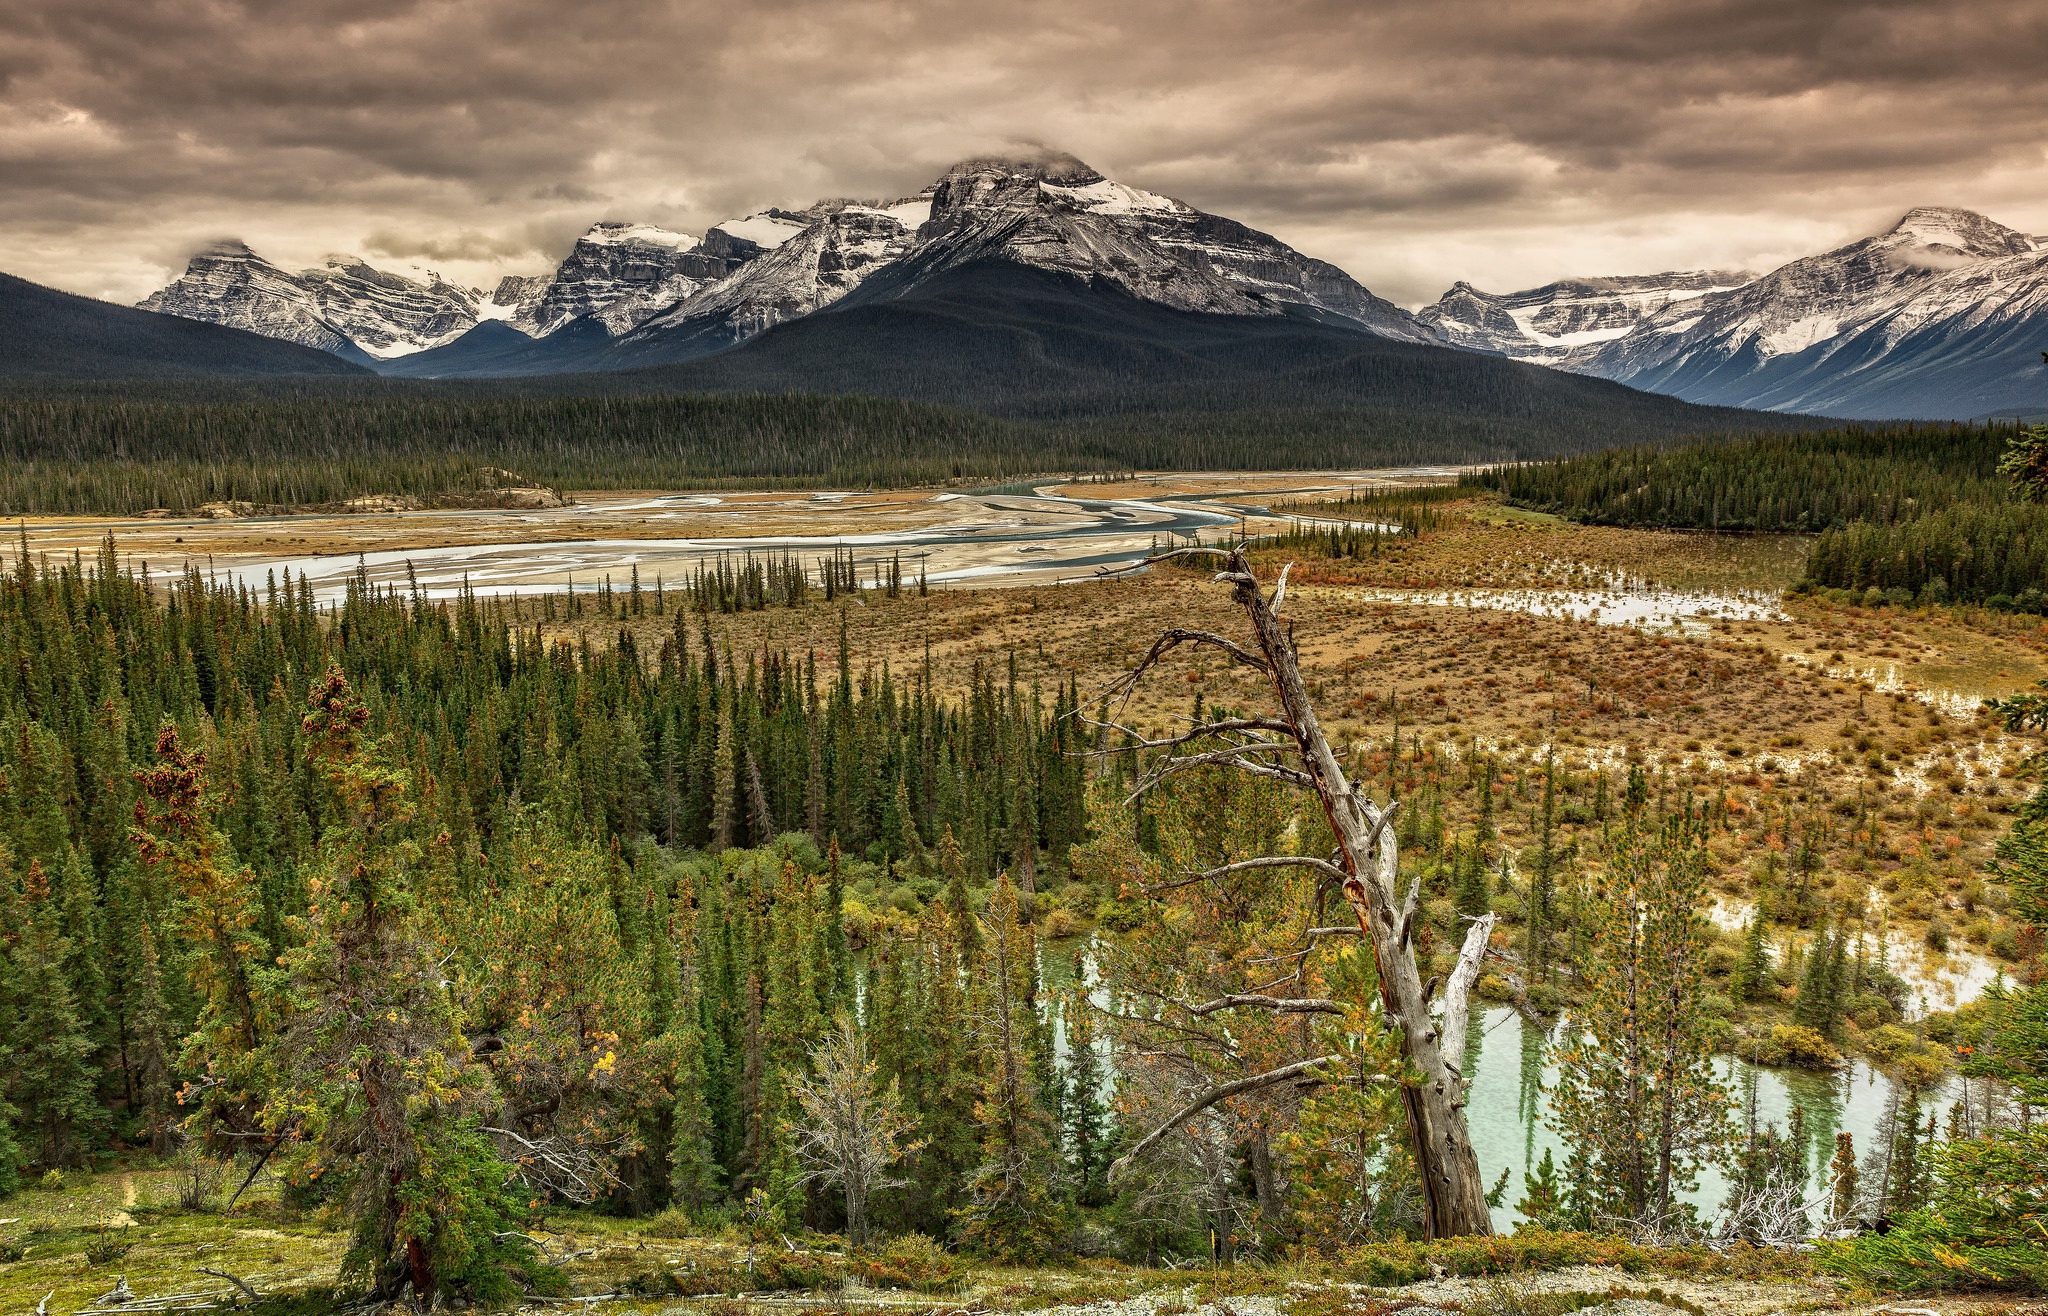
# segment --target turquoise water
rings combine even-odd
[[[1494,1007],[1473,1018],[1468,1035],[1466,1065],[1469,1082],[1467,1120],[1486,1184],[1492,1186],[1505,1168],[1511,1171],[1502,1205],[1492,1211],[1495,1229],[1509,1232],[1520,1218],[1512,1206],[1524,1194],[1523,1174],[1532,1173],[1548,1148],[1561,1170],[1570,1149],[1546,1122],[1557,1073],[1548,1056],[1550,1038],[1561,1025],[1541,1026],[1511,1007]],[[1836,1133],[1847,1130],[1853,1137],[1859,1162],[1874,1144],[1891,1089],[1887,1078],[1860,1059],[1835,1072],[1757,1066],[1724,1056],[1715,1065],[1733,1100],[1737,1122],[1744,1121],[1753,1100],[1757,1123],[1785,1129],[1793,1106],[1804,1109],[1810,1154],[1809,1195],[1818,1194],[1825,1184]],[[1074,982],[1075,951],[1088,952],[1088,939],[1041,945],[1041,972],[1050,996],[1063,991]],[[1723,1203],[1727,1182],[1718,1168],[1707,1167],[1688,1198],[1708,1217]],[[1951,1083],[1925,1096],[1923,1109],[1945,1111],[1954,1095]],[[1064,1019],[1055,1020],[1055,1048],[1063,1060],[1068,1046]],[[1105,1061],[1105,1083],[1113,1083],[1107,1040],[1098,1038]],[[1098,1005],[1109,1005],[1106,993],[1093,992]]]
[[[1544,1121],[1557,1075],[1547,1056],[1550,1032],[1509,1007],[1498,1007],[1475,1019],[1467,1046],[1467,1070],[1471,1083],[1467,1115],[1473,1142],[1488,1185],[1506,1168],[1513,1169],[1503,1205],[1494,1209],[1495,1228],[1507,1231],[1519,1218],[1511,1205],[1522,1196],[1522,1174],[1532,1173],[1548,1147],[1561,1169],[1570,1148]],[[1883,1117],[1890,1087],[1888,1079],[1860,1060],[1835,1073],[1754,1066],[1723,1056],[1716,1067],[1734,1097],[1740,1120],[1753,1093],[1758,1123],[1785,1127],[1793,1106],[1804,1108],[1812,1159],[1809,1188],[1817,1192],[1824,1182],[1837,1131],[1852,1133],[1859,1159],[1869,1150]],[[1725,1196],[1725,1180],[1717,1169],[1708,1168],[1690,1198],[1705,1214],[1717,1209]],[[1947,1092],[1932,1096],[1935,1109],[1947,1109]]]

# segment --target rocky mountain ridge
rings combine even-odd
[[[391,373],[414,376],[535,374],[671,363],[725,350],[778,325],[837,308],[886,304],[959,270],[990,263],[1069,277],[1149,304],[1204,315],[1307,318],[1397,341],[1445,345],[1592,375],[1709,404],[1871,417],[1980,415],[2002,408],[2048,410],[2048,383],[2035,340],[2048,341],[2048,245],[1966,209],[1916,207],[1887,231],[1764,273],[1711,270],[1564,280],[1500,295],[1461,282],[1415,315],[1377,297],[1341,270],[1240,223],[1113,180],[1067,154],[963,160],[918,194],[892,201],[825,200],[799,210],[771,209],[714,225],[699,236],[613,220],[593,225],[550,275],[509,277],[488,293],[425,274],[413,277],[378,270],[356,257],[333,257],[324,268],[289,274],[236,242],[210,248],[143,307],[247,330],[336,353]]]
[[[713,226],[700,237],[610,220],[586,231],[551,276],[507,277],[491,293],[376,271],[355,258],[339,258],[326,269],[289,274],[236,242],[201,252],[180,278],[142,304],[149,309],[241,327],[347,355],[359,354],[408,375],[437,373],[431,349],[453,347],[449,359],[477,351],[457,342],[483,323],[501,322],[536,342],[525,356],[494,336],[488,373],[581,366],[592,359],[592,343],[617,342],[622,361],[683,359],[736,344],[777,324],[818,312],[865,288],[868,300],[885,299],[949,270],[993,259],[1093,280],[1144,301],[1195,312],[1237,315],[1311,314],[1402,341],[1436,342],[1437,335],[1333,266],[1310,258],[1247,226],[1109,179],[1070,155],[962,161],[918,195],[891,201],[822,201],[801,210],[771,209]],[[557,351],[545,341],[579,322],[584,328]]]

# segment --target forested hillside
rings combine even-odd
[[[1815,532],[1855,521],[1894,522],[1954,503],[2002,498],[2006,489],[1998,464],[2011,430],[1973,426],[1844,429],[1675,445],[1636,445],[1467,475],[1461,481],[1466,487],[1496,489],[1515,504],[1589,523],[1646,528],[1692,528],[1730,531]]]
[[[303,376],[368,376],[367,369],[330,353],[241,330],[110,304],[0,274],[0,382],[29,379],[68,380],[232,379]]]
[[[1466,475],[1463,486],[1497,490],[1513,503],[1592,524],[1715,531],[1818,532],[1802,587],[1836,592],[1845,601],[1885,604],[1968,602],[2024,612],[2048,612],[2048,509],[2039,454],[2048,434],[2005,426],[1947,426],[1756,437],[1705,444],[1630,447]]]

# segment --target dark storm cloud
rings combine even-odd
[[[732,214],[829,195],[903,195],[955,158],[1034,142],[1075,152],[1107,172],[1267,228],[1401,298],[1426,297],[1457,276],[1500,285],[1578,273],[1778,259],[1848,236],[1918,202],[1972,204],[2026,227],[2048,227],[2041,129],[2048,121],[2048,7],[2031,0],[1448,0],[1428,4],[1314,0],[1088,0],[709,3],[686,0],[0,0],[0,267],[84,291],[139,296],[202,237],[233,230],[279,258],[308,261],[333,248],[442,264],[481,282],[499,268],[536,268],[594,218],[633,218],[692,230]]]

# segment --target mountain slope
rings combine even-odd
[[[2000,408],[2048,405],[2048,375],[2038,354],[2048,336],[2048,257],[2027,236],[1967,210],[1928,207],[1911,210],[1888,232],[1790,263],[1742,287],[1666,308],[1642,320],[1631,332],[1569,363],[1575,369],[1701,402],[1867,417],[1962,418]]]
[[[1436,330],[1451,345],[1554,365],[1590,351],[1595,345],[1625,336],[1641,321],[1671,305],[1748,284],[1756,276],[1741,271],[1684,271],[1651,275],[1562,280],[1528,290],[1506,294],[1489,294],[1461,281],[1417,315],[1417,321]]]
[[[1623,433],[1654,435],[1773,427],[1778,422],[1754,413],[1700,407],[1609,383],[1485,355],[1361,333],[1352,322],[1330,323],[1321,309],[1298,305],[1278,315],[1224,315],[1178,309],[1136,297],[1115,283],[990,259],[945,270],[887,298],[845,299],[830,309],[774,327],[734,350],[681,364],[552,382],[557,390],[859,393],[950,404],[1008,418],[1123,432],[1212,433],[1238,425],[1259,429],[1274,443],[1394,434],[1455,436],[1499,453],[1576,450]]]
[[[365,375],[369,372],[330,353],[261,334],[96,301],[0,274],[0,377],[19,379],[119,379],[222,378],[297,375]]]
[[[1435,342],[1438,335],[1332,266],[1304,256],[1268,235],[1173,200],[1116,183],[1071,156],[1048,154],[1025,158],[971,160],[952,167],[925,193],[893,202],[823,201],[803,211],[774,210],[716,226],[693,253],[723,242],[730,265],[724,274],[693,286],[679,277],[597,316],[617,343],[604,353],[587,334],[572,347],[539,335],[548,325],[515,317],[513,324],[538,335],[530,349],[493,338],[488,344],[454,343],[383,367],[387,372],[421,378],[630,368],[685,361],[728,349],[766,330],[840,304],[865,306],[913,295],[953,271],[991,263],[1078,277],[1163,307],[1214,316],[1323,319],[1344,330],[1409,341]]]
[[[180,278],[139,304],[140,308],[255,332],[366,362],[407,354],[451,340],[475,324],[484,295],[429,274],[421,281],[375,269],[356,256],[331,256],[325,267],[291,274],[260,257],[241,242],[223,242],[194,255]]]

